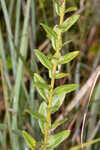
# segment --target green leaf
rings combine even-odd
[[[51,127],[51,129],[55,128],[59,126],[65,122],[65,121],[69,119],[65,118],[61,120],[52,124]]]
[[[59,110],[59,109],[61,106],[65,98],[65,94],[61,95],[59,95],[53,96],[52,101],[52,106],[50,110],[52,114]]]
[[[47,104],[44,102],[42,102],[39,108],[39,113],[42,115],[46,118],[47,116]],[[46,123],[46,121],[44,122],[43,120],[39,120],[39,125],[41,129],[42,133],[46,132],[45,131]]]
[[[40,61],[47,69],[51,69],[52,68],[52,64],[49,60],[47,56],[46,56],[41,52],[38,50],[34,50],[35,53]]]
[[[7,129],[7,124],[1,123],[0,124],[0,130],[4,130]]]
[[[62,131],[54,135],[52,135],[48,137],[47,148],[48,150],[51,149],[52,149],[56,147],[67,138],[70,134],[70,130],[64,130],[66,131]]]
[[[57,34],[56,33],[53,29],[46,25],[42,23],[41,24],[41,25],[44,29],[50,38],[51,37],[57,38]]]
[[[54,49],[55,50],[56,50],[57,42],[57,38],[52,37],[51,39],[52,45]],[[53,29],[56,33],[58,36],[58,26],[56,24]],[[60,38],[60,50],[62,46],[62,38]]]
[[[39,112],[35,112],[32,110],[26,110],[26,112],[27,112],[33,117],[40,120],[46,121],[46,117],[45,119],[44,115],[40,114]]]
[[[50,89],[50,85],[46,84],[47,83],[36,82],[32,85],[37,87],[40,88],[44,88],[49,90]]]
[[[64,76],[69,76],[69,73],[57,73],[55,77],[56,79],[60,79],[66,77]]]
[[[35,139],[31,136],[25,131],[22,131],[23,136],[27,144],[31,150],[35,150],[36,149],[35,146],[36,148],[36,143]]]
[[[60,16],[61,12],[60,14],[61,10],[61,5],[59,3],[55,3],[55,7],[57,15]]]
[[[65,9],[65,13],[72,12],[72,11],[76,11],[78,9],[75,7],[72,7],[68,8],[66,11]]]
[[[66,85],[62,85],[54,89],[54,95],[56,96],[57,95],[66,94],[73,91],[77,88],[78,88],[78,85],[76,84],[64,84]]]
[[[59,64],[64,64],[69,62],[75,58],[79,53],[79,51],[74,51],[76,52],[71,52],[63,56],[60,56],[59,60]]]
[[[72,42],[72,40],[68,40],[70,41],[67,41],[63,43],[63,47],[71,42]]]
[[[68,28],[69,30],[72,26],[72,24],[73,26],[78,19],[79,19],[79,15],[74,15],[68,18],[68,19],[64,21],[62,25],[58,25],[57,27],[63,30],[61,31],[64,32],[68,31]]]
[[[43,88],[42,86],[42,88],[38,86],[39,87],[36,87],[39,93],[46,102],[48,102],[48,100],[49,90],[47,88]],[[45,84],[47,84],[45,80],[39,75],[35,73],[34,75],[34,79],[35,83],[39,82]]]
[[[90,145],[94,144],[98,142],[100,142],[100,138],[93,140],[79,145],[71,148],[70,150],[78,150],[89,146]]]

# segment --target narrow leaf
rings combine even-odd
[[[23,136],[26,142],[29,147],[30,148],[32,149],[30,150],[35,150],[36,144],[36,143],[35,139],[31,136],[25,131],[22,131]]]
[[[79,53],[79,51],[74,51],[76,52],[71,52],[65,55],[60,57],[59,62],[59,64],[64,64],[69,62],[75,58]]]
[[[72,11],[76,11],[78,9],[75,7],[72,7],[68,8],[66,11],[65,9],[65,13],[72,12]]]
[[[64,21],[62,25],[58,25],[57,27],[63,30],[61,31],[64,32],[68,31],[68,28],[69,30],[72,26],[72,24],[73,26],[78,19],[79,19],[79,15],[74,15],[68,18],[68,19]]]
[[[94,144],[98,142],[100,142],[100,138],[93,140],[89,142],[84,143],[82,144],[71,148],[70,150],[79,150],[83,147],[84,148],[89,146],[90,145]]]
[[[39,113],[45,117],[46,119],[47,115],[47,104],[44,102],[42,102],[39,109]],[[43,120],[39,120],[39,125],[41,129],[42,133],[46,132],[45,131],[46,123],[46,121],[44,122]]]
[[[64,84],[66,85],[62,85],[54,89],[54,95],[57,95],[66,94],[73,91],[77,88],[78,88],[78,85],[76,84]]]
[[[53,96],[52,101],[52,105],[51,109],[50,109],[52,114],[59,110],[59,109],[61,106],[65,98],[65,94],[61,95],[59,95]]]
[[[61,125],[67,120],[69,119],[65,118],[61,120],[52,124],[51,127],[51,129],[55,128]]]
[[[70,130],[64,130],[66,131],[62,131],[54,135],[48,137],[48,141],[47,146],[48,150],[51,149],[55,148],[56,147],[67,138],[70,134]]]
[[[44,115],[40,114],[39,112],[35,112],[32,110],[26,110],[26,112],[27,112],[33,117],[40,120],[46,121],[46,117],[45,119]]]
[[[48,69],[52,68],[52,64],[50,60],[49,62],[49,59],[46,57],[48,56],[46,56],[41,52],[38,50],[34,50],[35,53],[42,64]]]
[[[60,16],[61,12],[60,14],[61,10],[61,5],[57,3],[55,3],[55,7],[57,15]]]
[[[37,89],[39,93],[46,102],[48,101],[48,97],[49,91],[47,88],[43,88],[42,86],[42,88],[38,86],[39,87],[36,86]],[[35,73],[34,75],[34,79],[35,83],[39,82],[45,84],[47,84],[45,80],[39,75]]]
[[[57,73],[55,77],[56,79],[60,79],[66,77],[64,76],[69,76],[69,73]]]
[[[40,88],[44,88],[49,90],[50,89],[50,85],[46,84],[47,83],[36,82],[32,85],[37,87]]]
[[[57,34],[56,33],[53,29],[46,25],[42,23],[41,24],[41,25],[44,29],[50,38],[51,37],[57,38]]]

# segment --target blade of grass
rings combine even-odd
[[[11,19],[13,12],[14,4],[15,0],[11,0],[9,4],[10,4],[9,9],[9,18],[11,21]]]
[[[2,34],[1,29],[1,25],[0,28],[0,56],[1,56],[4,67],[4,71],[6,80],[9,88],[11,89],[11,87],[12,87],[10,82],[8,70],[7,65],[5,53],[4,47],[4,43]]]
[[[18,47],[19,41],[19,34],[20,22],[21,8],[21,0],[17,0],[16,11],[16,18],[15,31],[15,46]]]
[[[9,105],[8,107],[8,99],[9,101],[8,94],[8,90],[6,82],[4,76],[4,68],[2,63],[0,60],[0,67],[1,73],[2,83],[4,96],[5,108],[6,112],[6,116],[7,120],[8,128],[10,138],[10,142],[12,146],[12,135],[11,126],[10,115],[8,109]]]
[[[23,64],[21,60],[19,59],[18,63],[18,67],[17,72],[15,86],[15,93],[13,103],[13,108],[16,112],[16,116],[15,114],[12,118],[12,129],[16,130],[17,128],[17,116],[18,110],[19,96],[20,92],[21,80],[23,77]],[[28,0],[26,5],[26,9],[25,13],[26,11],[24,22],[22,34],[22,36],[20,50],[21,55],[25,57],[26,55],[28,43],[28,32],[27,30],[29,18],[29,13],[31,2],[31,0]],[[17,135],[13,134],[13,144],[14,142],[13,146],[13,150],[17,150],[19,149],[18,146],[18,139]],[[15,146],[16,144],[16,148]]]
[[[10,47],[11,58],[12,62],[12,66],[13,70],[14,78],[16,77],[16,58],[15,54],[14,45],[12,40],[13,38],[11,28],[9,17],[8,12],[6,6],[5,0],[0,0],[2,9],[3,11],[4,17],[6,24],[8,35],[8,40]]]

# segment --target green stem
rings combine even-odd
[[[55,60],[53,68],[53,70],[51,82],[51,87],[49,99],[48,110],[47,117],[46,121],[47,120],[45,132],[44,139],[44,146],[43,150],[44,150],[48,149],[46,148],[48,136],[49,130],[49,125],[51,121],[51,115],[50,110],[52,103],[53,92],[55,80],[56,70],[58,63],[58,62],[59,61]],[[59,56],[60,42],[62,31],[60,28],[58,31],[58,34],[57,44],[56,51],[56,58],[60,57]],[[63,22],[64,17],[65,5],[65,0],[64,0],[61,7],[61,11],[60,22],[60,26]]]

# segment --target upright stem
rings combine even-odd
[[[52,103],[53,92],[55,80],[56,70],[58,63],[57,59],[56,59],[55,59],[54,65],[53,68],[52,76],[51,83],[51,87],[49,99],[48,103],[49,101],[48,108],[47,116],[46,120],[47,120],[45,132],[44,139],[44,146],[43,150],[44,150],[48,149],[46,148],[48,135],[49,129],[49,125],[51,121],[51,114],[50,110]],[[56,57],[57,58],[59,57],[60,43],[61,36],[62,30],[60,29],[59,28],[58,33],[57,45],[56,50]],[[59,26],[60,25],[63,23],[65,8],[65,1],[67,0],[64,0],[61,7],[61,13]]]

